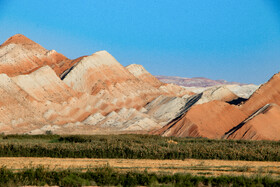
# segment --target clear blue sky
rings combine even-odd
[[[141,64],[154,75],[166,75],[188,77],[205,77],[213,79],[222,79],[247,83],[263,83],[280,70],[280,4],[278,0],[141,0],[16,0],[0,0],[0,43],[4,42],[7,38],[17,33],[21,33],[48,49],[54,49],[72,59],[84,55],[88,55],[100,50],[108,50],[121,64],[126,65],[133,63]]]

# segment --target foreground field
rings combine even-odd
[[[212,159],[233,160],[256,161],[280,161],[280,141],[247,141],[225,140],[213,140],[198,138],[176,138],[146,135],[108,135],[86,136],[69,136],[47,135],[30,136],[28,135],[9,135],[5,136],[0,136],[0,157],[43,157],[66,158],[104,158],[139,159]]]
[[[85,171],[90,169],[106,167],[111,167],[120,172],[137,171],[143,171],[169,174],[182,173],[192,173],[193,175],[206,176],[232,175],[237,176],[243,175],[250,176],[258,175],[265,176],[269,175],[274,178],[280,179],[280,162],[270,162],[248,161],[238,161],[216,160],[198,160],[194,159],[180,160],[169,160],[125,159],[96,159],[74,158],[50,158],[10,157],[2,157],[0,160],[0,167],[4,167],[15,171],[19,171],[24,169],[28,169],[42,167],[49,170],[54,170],[58,171],[68,169],[78,171]]]
[[[112,167],[106,166],[107,167],[87,169],[84,171],[73,169],[60,170],[58,169],[52,170],[41,167],[28,169],[27,168],[15,171],[15,170],[4,168],[0,168],[0,186],[22,186],[26,185],[39,186],[51,185],[68,186],[197,186],[199,187],[206,186],[275,186],[276,187],[280,185],[280,180],[274,177],[257,175],[249,176],[242,175],[242,176],[229,175],[213,176],[199,176],[186,173],[178,173],[172,174],[164,172],[155,172],[139,171],[135,170],[131,171],[120,171]]]
[[[87,185],[156,186],[160,185],[169,186],[280,186],[280,142],[266,141],[211,140],[200,138],[180,138],[145,135],[106,135],[90,136],[78,135],[74,136],[42,135],[33,136],[27,135],[0,135],[0,186],[35,185],[42,185],[76,186]]]

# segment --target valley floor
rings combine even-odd
[[[280,162],[245,161],[214,160],[201,160],[197,159],[175,160],[161,160],[139,159],[104,159],[82,158],[55,158],[41,157],[37,158],[33,157],[0,157],[0,167],[5,167],[14,171],[18,171],[33,168],[43,167],[48,170],[53,170],[58,171],[68,169],[79,171],[87,171],[91,169],[107,167],[111,167],[120,172],[126,172],[130,171],[134,172],[139,171],[146,171],[150,173],[174,174],[175,173],[191,173],[192,175],[207,176],[219,176],[223,175],[242,176],[270,176],[276,179],[280,179]]]

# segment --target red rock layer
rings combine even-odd
[[[61,74],[66,70],[73,66],[76,62],[75,60],[71,60],[59,53],[53,50],[48,51],[40,45],[34,42],[23,35],[19,34],[16,34],[3,43],[0,47],[0,73],[4,73],[10,76],[14,76],[23,74],[27,74],[34,71],[43,66],[48,65],[55,71],[57,75]]]
[[[220,138],[228,131],[236,125],[243,121],[247,116],[235,106],[225,103],[221,101],[211,101],[211,102],[198,105],[194,106],[178,121],[170,124],[157,131],[155,134],[160,134],[164,136],[193,137],[199,137],[216,138],[214,139]]]
[[[139,109],[160,95],[183,95],[191,92],[189,92],[177,86],[165,85],[160,86],[161,83],[156,79],[143,80],[136,77],[124,67],[111,55],[105,51],[99,51],[90,56],[81,59],[73,69],[67,74],[63,80],[67,85],[80,92],[85,92],[94,96],[100,97],[100,108],[104,111],[110,112],[124,107],[127,108],[134,108]],[[157,80],[154,84],[152,80]]]
[[[274,104],[275,105],[272,105],[266,110],[262,113],[259,114],[252,119],[246,123],[239,129],[229,136],[228,135],[228,139],[236,139],[257,140],[280,140],[280,108],[279,106]]]
[[[252,113],[256,111],[260,108],[269,103],[275,103],[278,105],[280,105],[280,73],[276,74],[266,83],[261,86],[258,90],[254,92],[250,98],[246,101],[244,105],[241,106],[241,110],[245,112],[247,115],[251,115]]]

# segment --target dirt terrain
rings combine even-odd
[[[121,171],[142,171],[147,170],[148,172],[167,173],[191,173],[195,175],[217,176],[222,175],[244,175],[248,176],[257,175],[269,175],[276,178],[280,178],[280,162],[270,162],[248,161],[238,161],[216,160],[200,160],[196,159],[176,160],[159,160],[137,159],[98,159],[76,158],[42,158],[20,157],[2,157],[0,160],[0,167],[6,166],[9,169],[19,170],[29,168],[35,168],[41,166],[52,170],[69,169],[85,170],[98,167],[104,167],[109,166]]]

